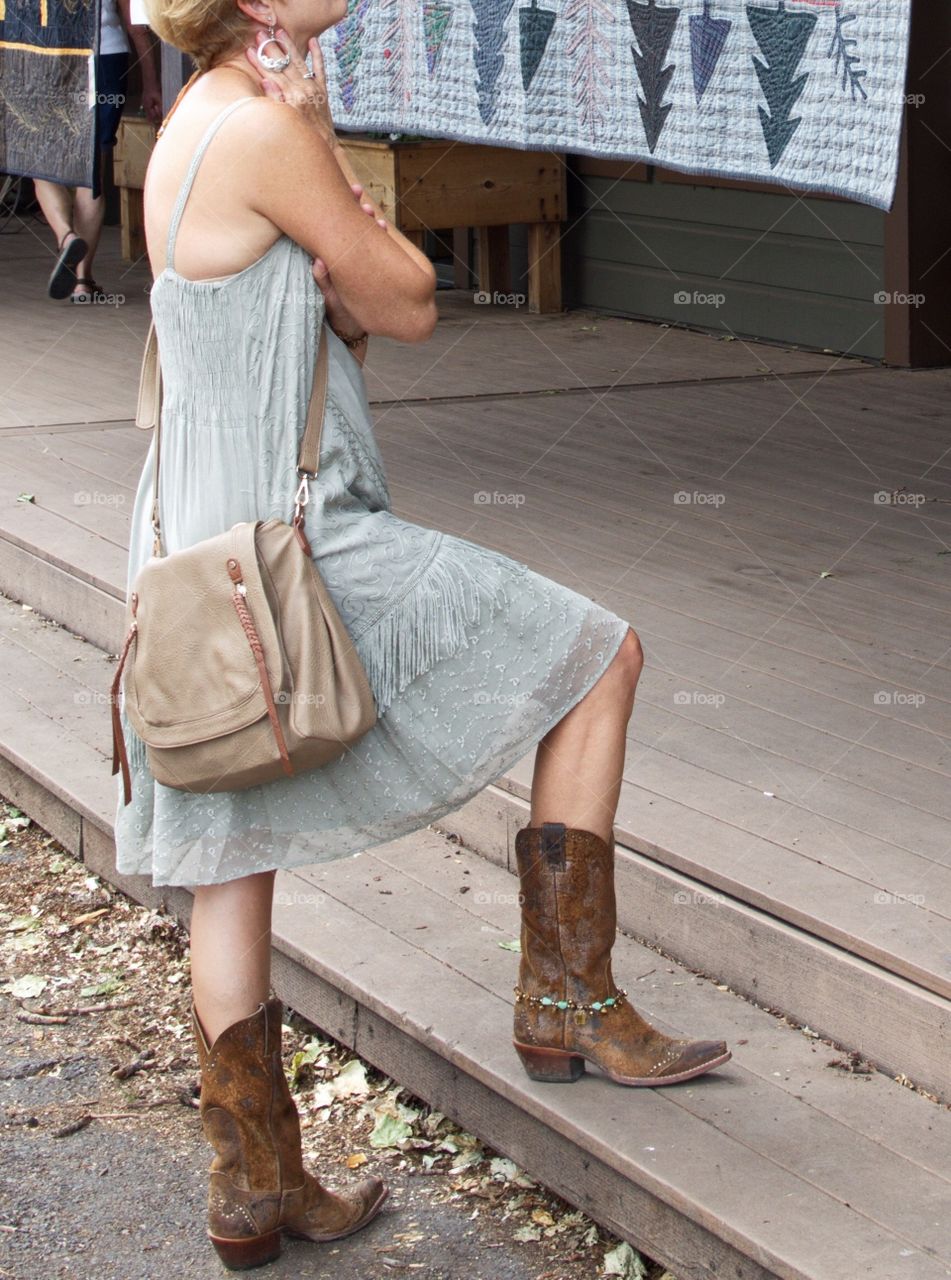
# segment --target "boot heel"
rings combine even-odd
[[[260,1236],[243,1239],[229,1239],[212,1236],[209,1232],[209,1238],[225,1267],[231,1270],[239,1270],[248,1269],[274,1261],[280,1255],[282,1248],[281,1231],[279,1229]]]
[[[585,1064],[583,1056],[563,1050],[522,1045],[515,1040],[514,1046],[529,1077],[538,1082],[575,1082],[585,1073]]]

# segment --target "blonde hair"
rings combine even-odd
[[[198,70],[207,71],[220,57],[229,55],[246,43],[250,43],[256,26],[237,6],[234,0],[144,0],[150,27],[164,41],[190,55]]]

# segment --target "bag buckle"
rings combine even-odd
[[[309,501],[309,481],[312,478],[309,473],[299,473],[301,476],[300,483],[296,492],[294,502],[294,522],[299,521],[303,513],[303,509]]]

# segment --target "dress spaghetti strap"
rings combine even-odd
[[[174,270],[174,251],[178,230],[185,206],[201,161],[214,135],[231,113],[245,103],[257,100],[256,95],[248,95],[237,99],[226,106],[210,123],[200,141],[191,160],[176,201],[169,225],[166,256],[166,266]]]

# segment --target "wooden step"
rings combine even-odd
[[[525,1075],[509,1041],[517,957],[499,945],[518,937],[517,881],[502,863],[514,814],[494,793],[483,802],[484,858],[430,829],[331,864],[278,872],[275,885],[273,980],[280,998],[648,1255],[664,1263],[679,1280],[764,1280],[939,1279],[951,1269],[951,1219],[946,1211],[951,1180],[951,1112],[879,1073],[857,1076],[829,1064],[842,1054],[627,936],[618,936],[614,971],[644,1014],[666,1031],[728,1039],[734,1057],[715,1073],[676,1087],[626,1090],[591,1072],[571,1087],[536,1084]],[[20,805],[96,872],[142,903],[166,906],[187,924],[193,895],[184,887],[152,887],[149,877],[117,875],[111,833],[115,791],[108,764],[108,656],[67,631],[6,600],[0,603],[0,792]],[[476,805],[461,811],[459,826],[476,821]]]
[[[689,556],[637,557],[637,594],[593,585],[623,575],[623,562],[608,564],[627,496],[641,500],[636,474],[587,470],[578,480],[557,468],[558,449],[537,468],[544,483],[521,480],[537,509],[538,538],[499,507],[477,507],[479,525],[473,528],[472,478],[423,458],[427,434],[411,410],[387,408],[379,427],[384,449],[393,453],[398,513],[495,547],[580,590],[590,590],[637,624],[652,662],[639,688],[616,824],[619,846],[619,919],[623,927],[756,1000],[860,1052],[891,1074],[903,1073],[943,1097],[951,1097],[951,877],[946,848],[948,755],[942,733],[948,714],[940,683],[950,678],[937,629],[915,629],[902,611],[881,612],[874,637],[859,614],[843,604],[830,621],[768,603],[761,591],[722,602],[707,583],[725,552],[720,527],[686,520],[679,542],[697,544]],[[150,436],[126,424],[90,423],[78,426],[0,432],[0,587],[109,651],[118,650],[123,626],[127,539],[133,489]],[[526,821],[533,752],[456,823],[474,850],[507,861],[516,827]],[[922,536],[886,510],[878,533],[901,557],[922,564]],[[885,678],[930,690],[921,708],[873,702]],[[814,509],[804,533],[801,518],[773,522],[799,560],[820,519]],[[481,473],[486,489],[513,487],[498,450],[498,473]],[[762,532],[767,498],[755,492],[749,520]],[[426,411],[447,432],[461,409]],[[727,699],[727,717],[701,701],[715,694]],[[452,452],[475,459],[470,438],[462,436]],[[413,475],[407,457],[430,470],[428,485]],[[590,502],[591,492],[607,493],[608,511]],[[496,400],[490,422],[508,410]],[[609,477],[619,488],[616,498],[603,485]],[[542,416],[519,409],[530,426]],[[697,696],[677,702],[684,688]]]

